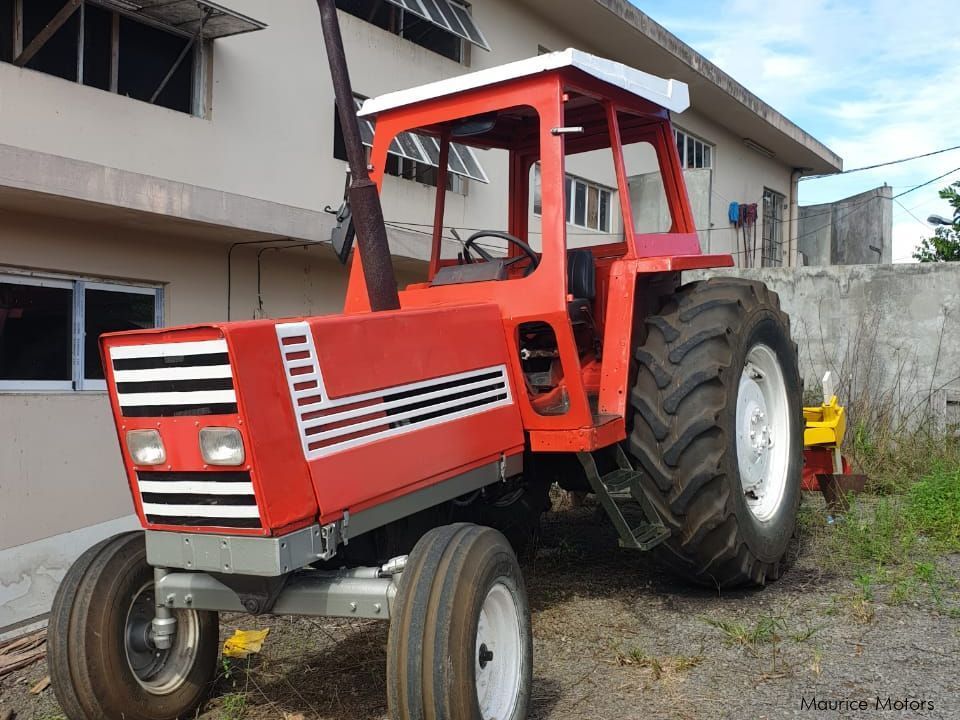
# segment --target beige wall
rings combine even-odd
[[[54,392],[32,393],[0,392],[0,509],[0,550],[132,513],[106,397],[104,392]],[[121,230],[105,225],[0,212],[0,272],[30,270],[82,277],[163,284],[167,325],[226,319],[227,245],[184,240],[177,237]],[[328,245],[282,251],[266,250],[261,257],[264,316],[331,313],[341,310],[347,272],[335,262]],[[256,315],[256,249],[239,248],[234,257],[232,318],[250,319]]]
[[[266,30],[214,41],[212,99],[208,118],[197,118],[0,62],[0,143],[314,210],[336,203],[342,194],[344,163],[332,159],[333,99],[314,0],[233,0],[231,7],[269,23]],[[346,14],[340,16],[355,92],[375,95],[535,55],[539,45],[557,50],[572,45],[604,56],[603,45],[590,46],[518,4],[502,0],[476,0],[472,12],[491,43],[492,52],[470,47],[468,64],[459,64]],[[692,109],[676,117],[677,124],[717,145],[709,247],[715,252],[732,250],[735,236],[725,218],[728,201],[759,202],[765,185],[789,197],[790,169],[743,146],[742,140],[708,118],[709,111]],[[504,228],[507,172],[505,159],[490,151],[479,155],[491,182],[487,185],[471,181],[468,196],[448,195],[446,223],[463,227]],[[402,221],[427,217],[433,194],[429,187],[388,177],[385,190],[386,217]],[[571,160],[571,171],[610,186],[609,162],[592,171],[590,163]],[[422,256],[422,245],[400,242],[410,255]],[[616,57],[620,60],[643,69],[643,57]]]
[[[214,41],[210,114],[200,119],[0,62],[0,144],[315,211],[337,203],[342,195],[344,163],[332,159],[333,99],[314,0],[231,0],[230,7],[269,23],[267,30]],[[10,579],[0,573],[0,607],[19,608],[0,617],[0,626],[44,612],[51,590],[31,590],[35,548],[71,541],[64,533],[84,531],[87,545],[97,533],[115,532],[118,526],[109,522],[132,512],[104,393],[0,393],[0,397],[0,564],[11,569]],[[25,270],[164,284],[165,322],[176,324],[226,319],[227,244],[169,233],[138,231],[126,224],[96,223],[0,211],[0,271]],[[473,14],[493,47],[491,54],[472,47],[467,64],[456,63],[341,12],[342,29],[356,92],[374,95],[535,55],[540,45],[557,50],[571,45],[605,56],[602,44],[591,46],[510,0],[474,0]],[[716,146],[710,251],[732,251],[735,239],[725,219],[728,201],[759,202],[764,185],[789,196],[790,168],[745,148],[740,138],[726,130],[704,108],[680,114],[677,123]],[[263,315],[321,314],[340,310],[346,277],[326,247],[261,253]],[[502,152],[478,153],[491,184],[471,182],[466,196],[448,193],[445,224],[463,228],[506,228],[507,164]],[[434,188],[390,177],[385,180],[384,206],[387,220],[430,223]],[[256,317],[256,247],[235,252],[232,318]],[[607,158],[571,159],[569,171],[607,185],[614,185]],[[426,246],[424,234],[390,231],[397,254],[423,258]],[[60,553],[53,576],[58,579],[74,555]],[[613,57],[643,70],[643,57]],[[108,216],[112,200],[104,196],[102,209]],[[414,278],[412,271],[401,277],[401,284]],[[56,192],[39,184],[31,190]]]
[[[234,0],[232,6],[270,24],[266,31],[215,41],[211,108],[208,118],[196,118],[0,62],[0,139],[2,143],[315,210],[340,198],[343,164],[332,158],[333,103],[314,0]],[[166,322],[172,324],[226,318],[226,245],[34,216],[4,214],[0,226],[0,265],[166,284]],[[506,0],[475,1],[473,14],[491,42],[493,53],[471,47],[468,64],[456,63],[341,12],[341,22],[356,91],[372,95],[534,55],[539,45],[559,49],[575,43],[573,36]],[[40,429],[47,419],[62,417],[62,429],[84,427],[68,437],[77,444],[71,473],[86,480],[70,486],[80,492],[91,483],[116,483],[116,458],[100,395],[1,395],[2,420],[17,441],[0,450],[0,500],[9,500],[14,478],[25,474],[30,500],[42,509],[63,487],[50,458],[42,458]],[[735,250],[735,236],[725,219],[729,200],[758,202],[765,186],[789,196],[790,169],[743,146],[742,140],[693,109],[675,118],[679,125],[716,145],[711,219],[714,226],[705,242],[714,253]],[[321,248],[262,253],[263,312],[269,316],[338,311],[346,276]],[[479,152],[491,184],[471,182],[466,196],[448,193],[446,225],[464,228],[505,228],[507,167],[504,153]],[[384,201],[387,220],[430,223],[434,190],[418,183],[387,177]],[[233,318],[252,317],[256,312],[256,249],[237,249],[233,285]],[[127,507],[113,498],[50,520],[56,531],[78,527],[92,519],[111,517]],[[612,166],[606,154],[569,160],[570,172],[613,186]],[[0,547],[45,533],[33,520],[10,518],[0,531]],[[427,243],[423,234],[392,231],[394,248],[404,256],[423,257]],[[640,161],[628,168],[631,174],[646,169]],[[570,235],[571,245],[589,240],[584,236]],[[617,58],[642,67],[642,58]],[[603,47],[587,47],[582,48],[603,55]]]

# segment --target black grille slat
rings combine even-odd
[[[237,403],[221,403],[219,404],[195,405],[129,406],[122,406],[122,414],[127,417],[163,417],[186,416],[227,415],[237,413]]]
[[[479,394],[494,390],[505,389],[505,384],[502,380],[486,386],[448,395],[438,398],[416,402],[405,405],[386,411],[388,416],[393,414],[397,414],[419,409],[428,409],[442,402],[447,402],[474,397]],[[481,403],[486,401],[494,402],[498,399],[498,395],[493,397],[481,399]],[[438,411],[442,414],[455,411],[454,409]]]
[[[137,478],[142,481],[163,482],[191,481],[193,482],[250,482],[250,476],[246,471],[212,471],[208,472],[196,471],[137,471]]]
[[[141,493],[142,501],[149,503],[172,505],[198,505],[221,506],[256,506],[256,501],[253,495],[216,494],[178,493],[163,493],[148,492]]]
[[[136,358],[121,358],[113,359],[113,370],[133,370],[188,367],[225,365],[229,364],[228,353],[208,353],[203,354],[172,356],[159,356]]]
[[[409,419],[410,423],[420,422],[451,414],[465,410],[495,403],[503,400],[507,397],[505,393],[500,395],[495,395],[490,397],[474,400],[469,396],[464,397],[464,403],[440,410],[436,411],[430,412],[428,407],[424,408],[429,411]]]
[[[237,528],[254,528],[258,529],[262,527],[261,521],[256,518],[226,518],[169,516],[147,515],[147,521],[153,524],[179,526],[210,527]]]
[[[225,378],[194,379],[182,380],[160,380],[133,382],[117,382],[117,392],[121,394],[167,392],[189,392],[200,391],[229,390],[234,388],[232,378]]]
[[[383,392],[383,400],[392,400],[408,398],[427,393],[437,391],[453,388],[464,385],[489,380],[502,380],[503,376],[500,371],[493,371],[491,372],[459,379],[432,384],[410,390],[392,391],[388,389]],[[481,392],[481,389],[475,389],[468,392]],[[434,400],[430,402],[438,402],[438,400]]]

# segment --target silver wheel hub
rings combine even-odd
[[[523,649],[519,611],[514,595],[504,583],[498,582],[491,587],[484,601],[478,622],[476,642],[475,672],[477,696],[481,717],[485,720],[508,720],[513,716],[519,700],[523,667]]]
[[[151,625],[156,612],[153,594],[153,582],[144,585],[132,600],[127,613],[124,629],[124,642],[127,662],[137,682],[148,692],[155,695],[167,695],[178,689],[186,680],[195,663],[199,641],[199,622],[196,612],[192,610],[176,610],[177,630],[169,649],[159,649],[154,642]]]
[[[736,407],[736,443],[738,466],[742,489],[748,507],[757,519],[765,521],[776,515],[785,496],[792,428],[787,391],[783,371],[773,350],[764,344],[755,344],[748,352],[739,383]]]

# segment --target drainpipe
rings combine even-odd
[[[396,279],[391,260],[380,198],[375,183],[370,179],[366,155],[361,138],[358,120],[354,110],[353,94],[334,0],[317,0],[331,75],[351,176],[348,194],[371,311],[392,310],[400,308]]]
[[[799,188],[799,180],[803,173],[803,169],[795,168],[792,172],[790,186],[788,240],[788,255],[787,266],[794,266],[798,265],[799,255],[798,243],[799,231],[799,204],[798,200]]]

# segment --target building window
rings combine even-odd
[[[567,224],[605,233],[611,232],[611,213],[613,190],[581,178],[569,174],[565,175],[565,208]],[[540,166],[538,162],[534,167],[533,184],[533,212],[540,216],[542,211],[541,178]]]
[[[403,132],[396,137],[389,147],[385,172],[390,175],[416,181],[429,186],[436,187],[438,176],[437,170],[440,150],[439,141],[433,136],[408,132]],[[488,179],[473,149],[460,143],[451,143],[448,160],[447,190],[466,195],[469,179],[487,183]],[[347,160],[346,151],[338,112],[334,107],[334,139],[333,156],[339,160]],[[367,118],[359,118],[359,124],[362,142],[367,147],[372,147],[375,129],[374,122]],[[355,96],[355,106],[358,111],[363,103],[363,97]]]
[[[98,282],[78,279],[48,278],[30,275],[0,274],[0,390],[91,390],[106,389],[97,339],[102,333],[162,326],[162,288]]]
[[[713,167],[714,148],[710,144],[683,131],[675,128],[675,136],[682,169],[708,169]]]
[[[341,10],[457,62],[463,62],[465,57],[465,42],[490,50],[485,39],[473,20],[468,7],[456,0],[337,0],[336,5]]]
[[[155,22],[145,22],[93,0],[0,0],[0,59],[61,78],[186,113],[202,114],[201,81],[205,41]],[[50,26],[57,29],[44,41],[43,34]]]
[[[779,267],[783,265],[783,248],[785,196],[772,190],[764,188],[763,196],[762,254],[761,261],[762,266],[771,267]]]

